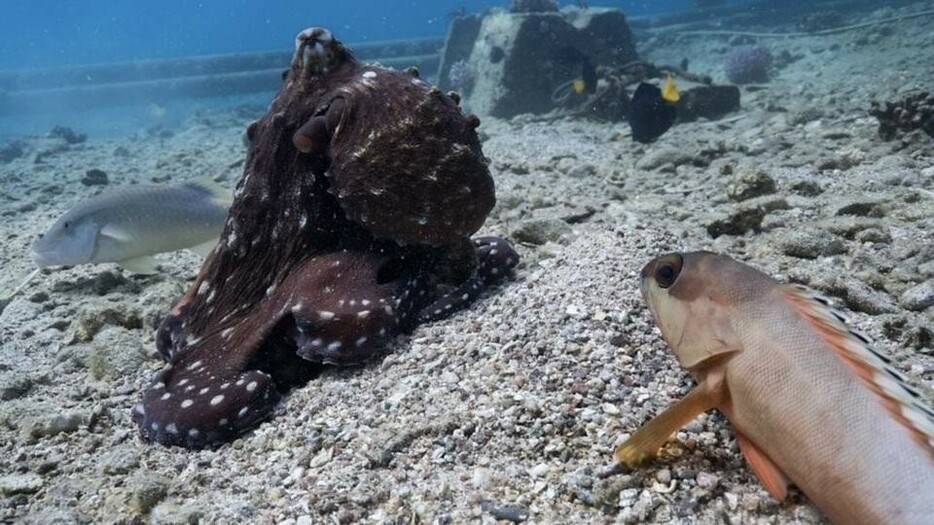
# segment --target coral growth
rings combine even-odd
[[[516,13],[558,12],[558,3],[554,0],[513,0],[510,11]]]
[[[448,72],[448,82],[451,87],[463,94],[468,92],[473,86],[475,79],[475,74],[474,70],[467,60],[461,59],[452,64]]]
[[[724,69],[726,76],[730,82],[738,84],[765,82],[769,80],[769,67],[772,62],[772,56],[768,49],[757,46],[745,46],[733,50],[726,58]]]
[[[905,95],[902,99],[894,102],[886,102],[880,103],[873,100],[869,113],[877,118],[879,122],[879,135],[884,140],[891,140],[903,133],[910,133],[920,129],[930,136],[934,137],[934,94],[924,91],[915,91]]]

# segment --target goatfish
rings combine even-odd
[[[676,105],[680,99],[680,94],[672,76],[668,75],[661,88],[648,83],[640,83],[629,102],[628,119],[634,140],[643,143],[650,143],[666,132],[674,123],[677,117],[677,109]]]
[[[934,414],[884,355],[872,347],[866,337],[850,329],[841,314],[831,309],[827,300],[800,286],[780,283],[752,267],[712,252],[661,255],[642,268],[641,291],[664,337],[680,364],[693,374],[698,385],[683,398],[641,427],[615,451],[616,469],[635,467],[655,454],[670,436],[701,413],[715,408],[723,412],[733,426],[740,450],[749,466],[775,500],[784,501],[792,482],[836,524],[934,524]]]
[[[131,186],[104,193],[79,204],[65,213],[32,245],[32,259],[38,267],[114,262],[134,273],[149,274],[156,272],[154,254],[174,251],[187,248],[202,254],[208,253],[215,245],[220,235],[232,198],[232,193],[212,183],[204,182],[188,182],[169,186],[147,185]]]

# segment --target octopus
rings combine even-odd
[[[473,237],[495,204],[494,184],[476,132],[480,119],[462,112],[456,93],[445,94],[419,78],[416,70],[400,71],[362,63],[326,29],[310,27],[296,36],[294,56],[267,114],[247,127],[248,154],[219,243],[205,260],[192,285],[171,308],[156,330],[156,348],[166,362],[132,412],[143,440],[195,449],[230,441],[272,417],[285,394],[320,374],[328,366],[362,363],[384,350],[393,339],[422,323],[439,320],[470,304],[488,287],[507,275],[519,260],[509,243],[497,237]]]

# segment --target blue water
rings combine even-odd
[[[455,0],[340,0],[299,2],[279,0],[166,0],[157,1],[110,0],[3,0],[0,22],[0,69],[42,67],[154,58],[290,48],[292,36],[307,26],[325,26],[346,42],[408,38],[444,34],[449,14],[461,7],[472,13],[493,7],[508,7],[509,1],[472,0],[467,2]],[[689,8],[694,3],[688,0],[648,1],[590,1],[589,5],[618,7],[631,16]],[[561,5],[577,4],[565,1]]]
[[[24,135],[43,134],[56,125],[74,126],[94,137],[114,136],[182,122],[198,109],[246,102],[264,106],[273,92],[257,93],[231,100],[214,97],[155,97],[137,104],[119,103],[89,104],[79,91],[106,82],[83,69],[78,76],[64,74],[57,68],[119,62],[130,65],[141,60],[275,50],[289,52],[295,34],[310,26],[326,27],[345,43],[443,36],[452,16],[459,12],[477,13],[494,7],[509,8],[511,0],[339,0],[298,2],[281,0],[0,0],[0,143]],[[618,7],[629,17],[693,9],[696,0],[616,1],[588,1],[590,6]],[[15,83],[23,70],[36,70],[51,81],[34,81],[24,87]],[[579,5],[576,1],[562,0],[560,6]],[[730,0],[725,3],[742,3],[750,0]]]

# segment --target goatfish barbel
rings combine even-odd
[[[232,198],[231,192],[207,182],[188,182],[169,186],[143,185],[126,187],[102,194],[79,204],[60,217],[32,247],[32,260],[40,267],[94,263],[114,262],[135,273],[147,274],[155,272],[155,260],[153,254],[189,248],[205,255],[216,243],[222,230]]]
[[[907,386],[902,375],[889,365],[889,359],[871,347],[867,338],[849,329],[841,316],[823,299],[802,287],[780,283],[752,267],[710,252],[661,255],[645,266],[641,274],[641,291],[664,337],[682,366],[691,371],[698,384],[689,394],[641,427],[614,452],[617,466],[634,467],[655,454],[669,436],[703,412],[715,408],[723,412],[734,427],[739,447],[748,464],[772,496],[782,502],[792,482],[834,522],[849,524],[934,524],[934,412],[923,404],[918,393]]]

